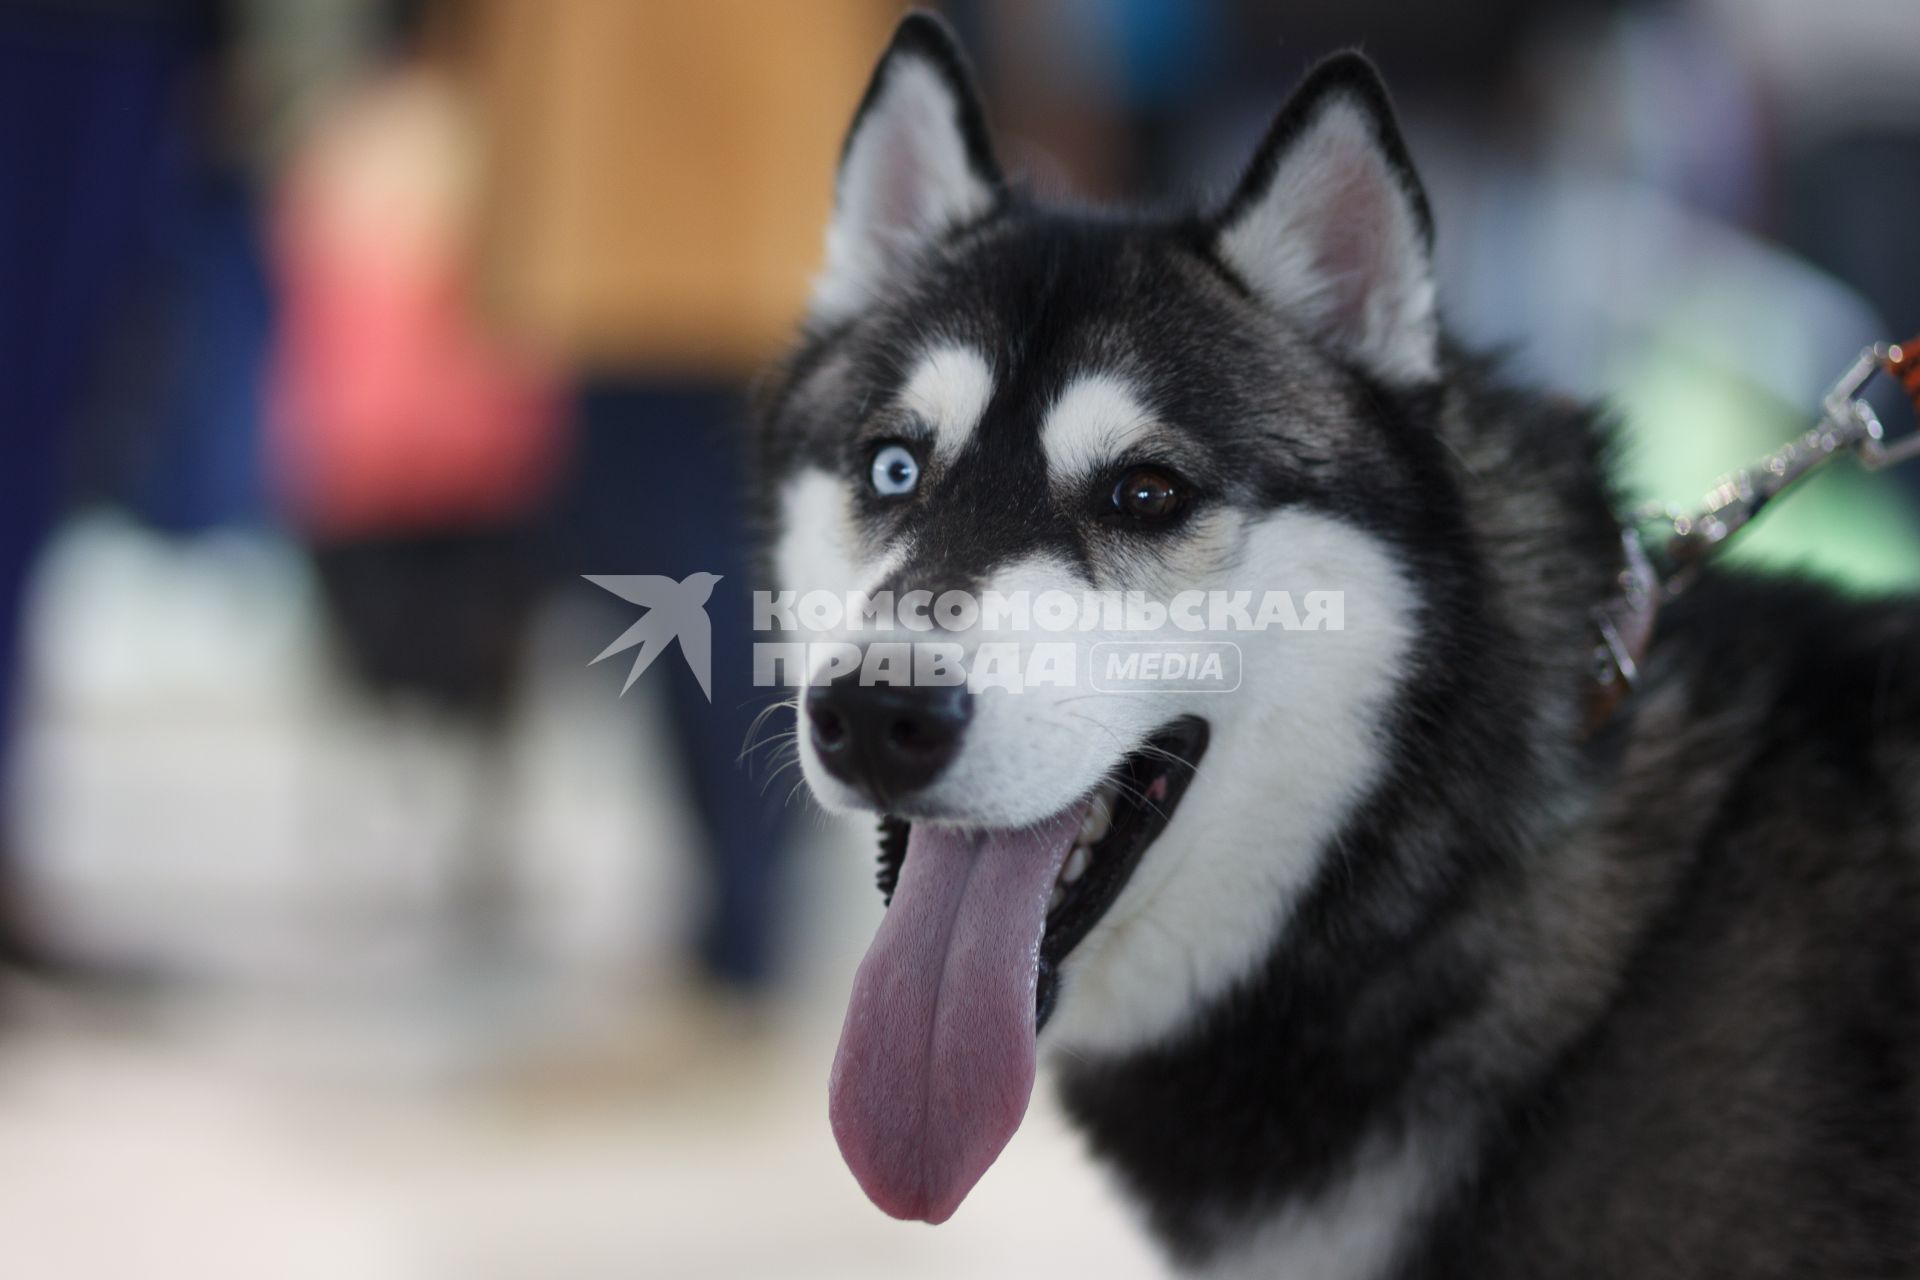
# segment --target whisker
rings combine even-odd
[[[754,739],[770,718],[783,709],[797,709],[799,702],[798,694],[791,698],[782,699],[770,704],[755,715],[745,734],[745,739],[737,760],[743,759],[755,748]],[[794,732],[798,732],[796,723]]]

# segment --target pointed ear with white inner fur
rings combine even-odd
[[[903,19],[875,71],[845,141],[837,177],[835,207],[827,238],[826,265],[814,285],[812,315],[827,321],[843,319],[880,297],[901,266],[953,228],[990,212],[1004,188],[968,69],[950,32],[938,18],[915,12]]]
[[[1419,386],[1437,378],[1439,336],[1431,258],[1432,231],[1427,202],[1399,132],[1384,85],[1370,61],[1356,53],[1343,53],[1319,64],[1275,120],[1234,195],[1213,221],[1215,253],[1253,293],[1388,383]]]

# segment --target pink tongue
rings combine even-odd
[[[948,1219],[1016,1131],[1027,1107],[1035,1076],[1035,1003],[1039,947],[1052,888],[1084,815],[1084,806],[1077,806],[1024,832],[977,834],[914,824],[892,903],[856,977],[830,1081],[830,1118],[843,1156],[870,1199],[891,1216],[938,1223]]]

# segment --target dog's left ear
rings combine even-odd
[[[951,229],[990,211],[1005,189],[969,70],[948,27],[933,15],[917,11],[903,18],[874,72],[845,140],[836,182],[835,207],[828,234],[825,268],[815,282],[812,313],[823,320],[841,319],[874,300],[905,263]]]
[[[1276,119],[1233,196],[1212,221],[1215,253],[1258,297],[1325,338],[1336,348],[1385,381],[1401,385],[1427,384],[1437,377],[1439,339],[1431,258],[1432,230],[1427,202],[1400,135],[1384,85],[1371,62],[1357,52],[1334,55],[1312,71]]]

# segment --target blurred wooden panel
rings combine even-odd
[[[790,335],[819,262],[840,138],[900,6],[883,0],[478,0],[470,45],[491,140],[484,259],[488,302],[507,323],[590,365],[651,372],[738,375],[766,359]]]

